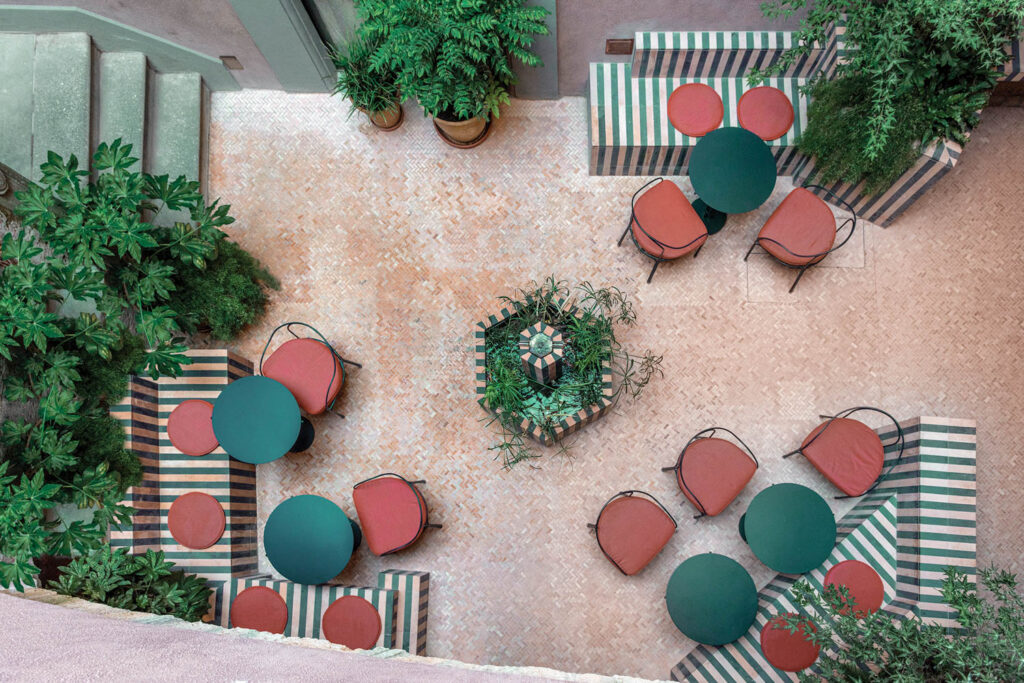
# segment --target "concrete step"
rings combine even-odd
[[[98,125],[94,148],[101,142],[111,143],[119,137],[123,143],[132,144],[132,155],[140,160],[132,169],[137,171],[141,170],[145,153],[145,134],[147,79],[147,61],[144,54],[137,52],[108,52],[101,54],[99,61],[99,91],[96,100],[98,111]]]
[[[199,180],[202,125],[202,82],[198,73],[157,74],[150,72],[149,114],[147,123],[145,165],[146,171],[154,175],[168,174],[172,179],[184,174],[189,180]]]
[[[40,179],[39,166],[46,161],[48,151],[53,151],[67,159],[70,154],[78,158],[80,168],[88,168],[90,153],[91,71],[92,46],[89,36],[84,33],[37,34],[35,42],[33,90],[32,157],[31,180]]]
[[[0,161],[25,177],[30,177],[32,163],[33,65],[36,37],[30,34],[0,33]]]

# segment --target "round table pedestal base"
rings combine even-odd
[[[709,206],[698,198],[692,205],[695,210],[705,224],[709,234],[714,234],[720,231],[724,227],[728,215]]]
[[[350,522],[353,533],[353,553],[360,547],[362,540],[362,534],[361,530],[356,521],[350,519]]]
[[[315,436],[315,430],[311,422],[307,418],[302,417],[298,436],[294,444],[290,450],[293,453],[299,453],[308,449],[313,443]]]

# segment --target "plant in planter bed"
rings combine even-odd
[[[60,594],[105,604],[112,607],[161,615],[171,615],[190,622],[199,621],[209,608],[209,598],[212,592],[203,579],[174,568],[174,563],[165,560],[163,551],[147,550],[144,555],[129,555],[125,549],[112,550],[107,544],[75,559],[68,565],[60,569],[61,576],[49,585]]]
[[[358,33],[356,38],[342,47],[335,46],[330,49],[331,57],[338,72],[336,85],[333,92],[351,100],[354,108],[366,114],[373,125],[385,131],[394,130],[402,124],[403,116],[395,74],[387,64],[376,70],[369,61],[379,45]]]
[[[551,277],[542,284],[534,284],[502,298],[502,311],[477,324],[477,392],[480,404],[493,415],[490,422],[498,426],[503,441],[492,447],[507,470],[520,461],[539,457],[525,442],[524,435],[548,445],[561,442],[564,437],[604,414],[623,393],[638,397],[655,374],[661,374],[661,358],[648,352],[638,357],[630,355],[616,338],[616,325],[634,326],[636,319],[634,310],[623,291],[613,287],[599,289],[586,282],[573,288]]]
[[[529,66],[541,66],[541,59],[529,49],[536,35],[545,35],[549,32],[544,20],[549,11],[541,7],[526,7],[523,0],[355,0],[363,21],[360,32],[379,44],[370,62],[376,70],[393,69],[404,100],[414,98],[434,120],[439,132],[446,141],[457,146],[473,146],[485,138],[492,115],[497,118],[500,104],[509,102],[509,89],[516,81],[512,68],[513,58]]]

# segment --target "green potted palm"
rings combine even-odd
[[[360,31],[378,44],[370,62],[378,70],[389,68],[394,71],[403,99],[416,99],[427,115],[433,117],[438,134],[448,143],[457,147],[472,147],[483,141],[489,132],[491,119],[499,115],[499,105],[509,102],[509,90],[516,80],[512,67],[513,58],[529,66],[541,66],[541,59],[529,50],[535,36],[549,33],[543,19],[549,12],[541,7],[527,7],[522,0],[358,0],[356,4],[363,20]]]
[[[365,114],[373,125],[384,131],[396,130],[403,122],[403,111],[400,104],[394,72],[386,66],[375,70],[369,61],[378,46],[360,35],[343,47],[331,47],[330,54],[337,71],[337,81],[333,92],[349,99],[355,109]]]

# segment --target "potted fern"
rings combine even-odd
[[[403,100],[415,98],[433,120],[438,133],[448,144],[464,148],[476,146],[485,139],[489,131],[491,119],[498,116],[500,104],[509,103],[509,89],[516,81],[512,66],[513,58],[529,66],[541,66],[542,60],[528,49],[536,36],[549,33],[543,19],[549,12],[541,7],[526,7],[522,0],[356,0],[363,22],[360,31],[378,45],[370,61],[376,70],[392,69],[395,73]]]
[[[330,52],[332,60],[337,70],[337,81],[333,93],[348,98],[356,109],[365,114],[373,125],[384,131],[396,130],[403,122],[403,111],[400,104],[394,73],[386,66],[378,70],[371,67],[370,59],[377,47],[364,37],[360,35],[341,49],[337,46],[331,48]]]

